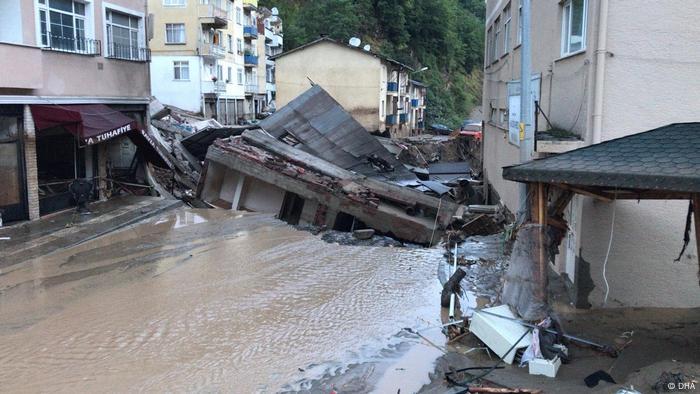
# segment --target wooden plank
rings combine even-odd
[[[605,202],[609,202],[613,201],[614,197],[606,193],[599,191],[595,191],[587,188],[577,187],[565,184],[554,184],[558,187],[562,189],[571,191],[576,193],[594,198]]]
[[[547,225],[546,220],[546,214],[547,192],[544,184],[540,182],[537,185],[538,220],[540,225],[539,236],[539,272],[540,292],[541,300],[545,305],[548,301],[548,271],[546,249],[547,244],[546,237],[546,229]]]
[[[695,228],[696,243],[699,269],[698,274],[699,286],[700,284],[700,193],[695,193],[693,196],[694,220]]]

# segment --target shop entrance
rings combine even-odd
[[[28,219],[25,190],[26,190],[25,183],[22,149],[21,132],[21,117],[18,115],[0,115],[0,213],[3,223],[24,220]]]
[[[90,156],[89,162],[94,165],[97,161],[91,159],[93,149],[79,146],[77,139],[62,127],[55,127],[41,131],[37,136],[36,145],[40,215],[43,215],[76,206],[68,187],[72,181],[78,178],[85,178],[89,174],[86,170],[86,156]],[[90,177],[97,172],[91,168]]]

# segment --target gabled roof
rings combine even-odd
[[[412,67],[409,66],[387,57],[372,51],[367,51],[359,47],[355,47],[351,45],[338,41],[328,37],[322,37],[290,50],[274,56],[271,56],[270,59],[275,60],[277,59],[304,49],[323,42],[327,42],[351,49],[360,53],[377,58],[385,62],[387,62],[399,67],[414,71]]]
[[[593,145],[546,158],[518,165],[503,168],[503,178],[513,181],[555,183],[580,186],[604,187],[610,189],[636,189],[681,192],[700,192],[700,122],[677,123]]]
[[[272,115],[260,122],[259,126],[277,139],[292,144],[297,148],[323,159],[347,170],[351,170],[367,176],[380,176],[390,180],[403,179],[415,179],[415,175],[409,171],[372,135],[360,124],[335,100],[317,84],[291,101]],[[383,167],[390,167],[394,169],[379,169]]]

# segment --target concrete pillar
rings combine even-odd
[[[99,200],[103,201],[109,198],[107,176],[107,167],[108,155],[107,144],[103,143],[96,145],[98,154],[98,186]]]
[[[39,191],[38,168],[36,150],[36,134],[34,120],[29,105],[24,105],[23,123],[24,135],[24,156],[26,172],[26,183],[29,220],[34,220],[39,219],[40,215],[39,200]]]
[[[239,173],[238,175],[238,179],[235,190],[231,208],[233,210],[239,210],[241,198],[246,177],[243,173]]]

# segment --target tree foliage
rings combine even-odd
[[[485,10],[485,0],[260,0],[260,6],[277,7],[284,24],[285,49],[289,50],[324,35],[343,41],[355,36],[372,45],[373,50],[420,69],[427,66],[429,70],[411,75],[413,79],[421,80],[429,85],[428,94],[428,121],[445,123],[455,127],[481,99],[481,89],[484,37],[483,27]]]

